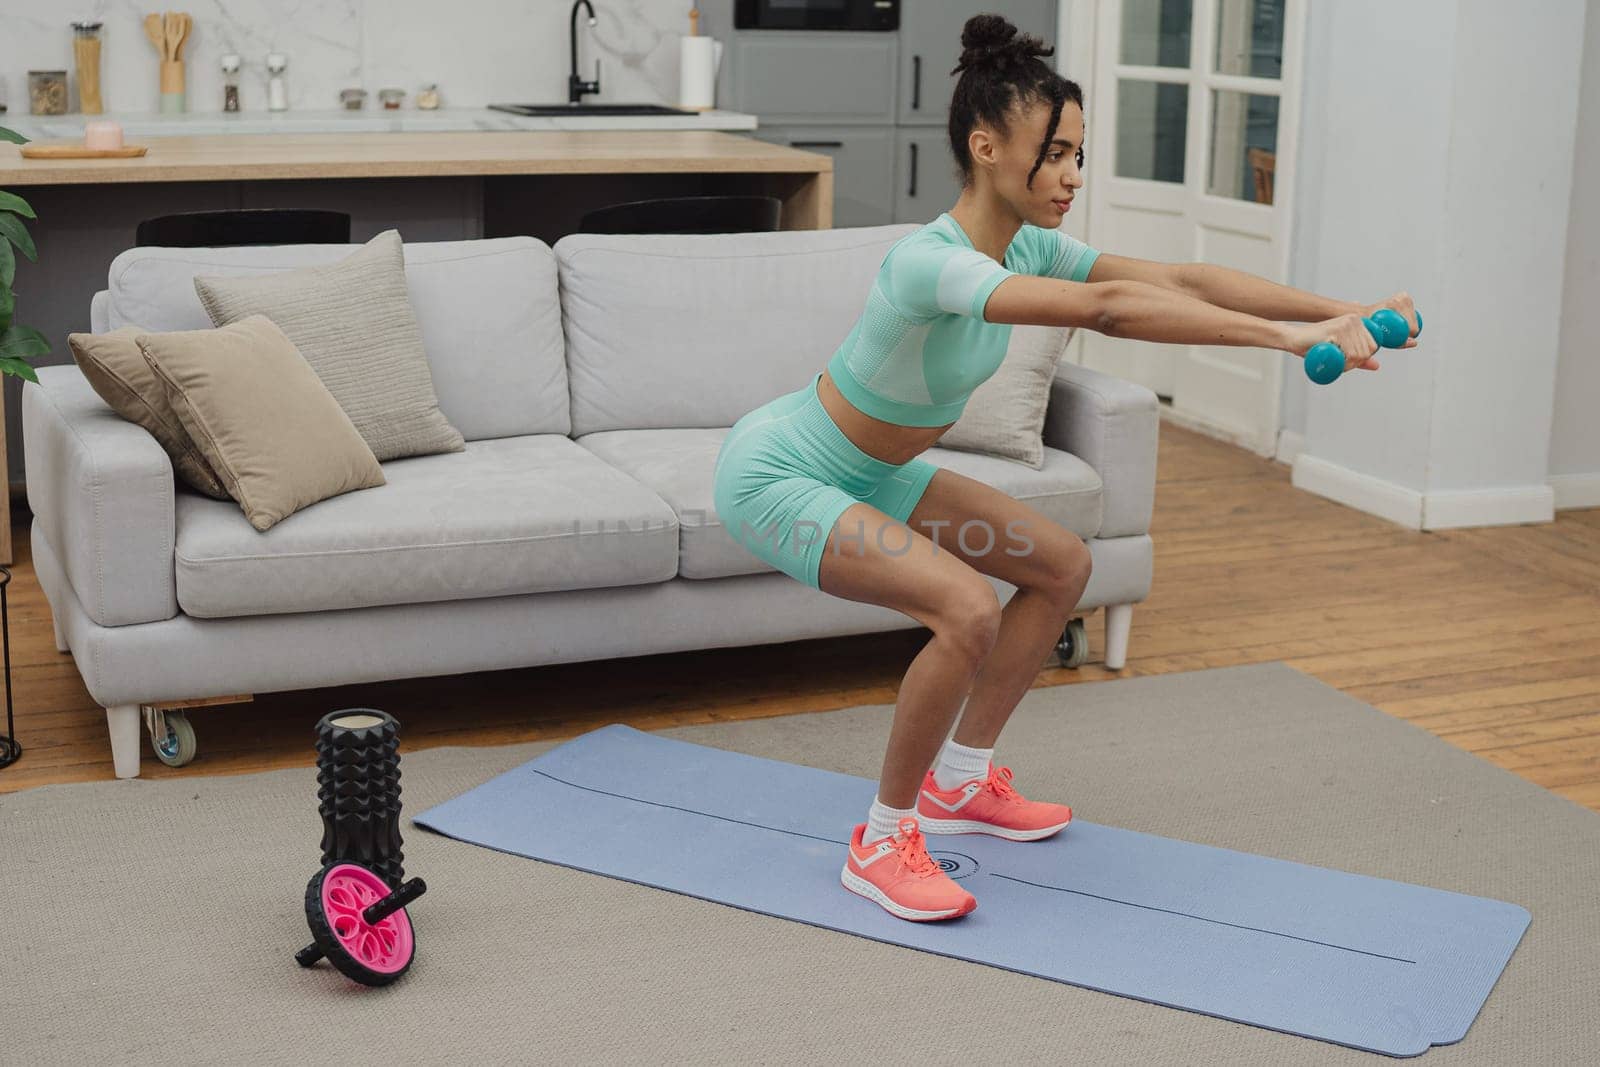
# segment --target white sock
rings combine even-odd
[[[899,819],[917,816],[915,808],[897,809],[885,806],[876,796],[869,810],[867,828],[863,833],[863,844],[897,833]]]
[[[953,738],[946,741],[934,770],[935,784],[942,790],[949,790],[970,779],[987,775],[994,750],[970,748],[956,743]]]

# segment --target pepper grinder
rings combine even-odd
[[[273,111],[284,111],[288,108],[286,88],[283,76],[287,63],[286,55],[274,52],[266,56],[266,68],[269,74],[268,87],[268,110]]]
[[[239,100],[239,72],[241,68],[241,57],[233,52],[221,56],[220,63],[224,78],[224,98],[222,111],[227,112],[236,112],[240,111]]]

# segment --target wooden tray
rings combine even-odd
[[[117,149],[90,149],[81,144],[45,144],[29,143],[20,146],[20,154],[26,158],[53,159],[102,158],[126,158],[142,156],[148,151],[147,146],[139,145],[127,145]]]

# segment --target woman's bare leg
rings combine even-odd
[[[1004,608],[995,645],[975,678],[953,737],[959,745],[991,750],[1022,697],[1036,681],[1041,668],[1081,598],[1093,568],[1089,551],[1078,537],[1028,506],[987,484],[943,468],[935,474],[909,519],[911,528],[932,531],[943,554],[953,554],[975,570],[1018,587]]]
[[[933,631],[933,636],[913,660],[899,688],[891,731],[880,779],[878,797],[885,806],[913,809],[926,771],[932,765],[982,665],[993,649],[1002,623],[999,601],[989,582],[950,551],[940,551],[931,540],[868,504],[855,504],[845,511],[829,536],[819,570],[820,589],[846,599],[878,604],[905,613]]]

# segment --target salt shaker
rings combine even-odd
[[[287,64],[286,56],[280,53],[272,52],[266,56],[266,68],[269,74],[268,89],[268,110],[273,111],[282,111],[287,109],[287,95],[283,74]]]

